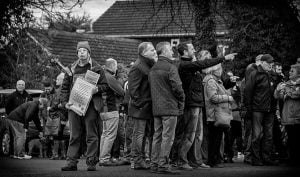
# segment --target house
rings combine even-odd
[[[106,59],[111,58],[115,59],[120,63],[127,65],[136,60],[137,56],[137,48],[141,41],[133,39],[119,38],[105,37],[97,34],[75,33],[68,32],[62,31],[50,30],[47,35],[38,35],[39,33],[33,34],[33,38],[36,37],[41,46],[45,47],[50,53],[50,55],[57,55],[62,64],[66,66],[72,63],[78,59],[76,49],[78,41],[88,41],[90,45],[91,49],[91,58],[95,59],[98,63],[103,65]]]
[[[185,41],[192,40],[195,35],[195,23],[194,25],[195,16],[192,5],[185,1],[174,1],[171,7],[171,3],[161,0],[155,0],[153,5],[152,0],[141,0],[139,1],[117,1],[101,16],[94,22],[93,27],[94,33],[109,37],[116,37],[136,39],[143,41],[150,41],[155,45],[161,41],[170,41],[172,45],[176,45],[181,41]],[[227,32],[225,23],[220,16],[216,16],[216,36],[222,36]]]

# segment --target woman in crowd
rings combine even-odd
[[[284,103],[282,114],[282,118],[281,123],[285,126],[288,135],[288,139],[287,143],[289,156],[291,165],[300,165],[300,160],[299,162],[300,156],[300,146],[298,142],[298,137],[300,133],[300,64],[292,65],[289,74],[289,80],[284,83],[278,84],[274,94],[275,98],[283,99]]]
[[[208,160],[207,164],[214,168],[220,168],[224,166],[221,163],[220,154],[221,143],[224,131],[227,131],[230,124],[230,120],[232,120],[232,115],[230,103],[233,101],[233,98],[228,91],[224,88],[223,83],[221,80],[222,68],[221,64],[219,64],[203,70],[206,75],[204,79],[203,79],[206,110],[207,119],[208,123],[209,135],[208,156]],[[227,119],[227,124],[225,125],[219,124],[219,118],[223,118]]]

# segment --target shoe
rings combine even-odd
[[[69,165],[65,165],[67,166],[62,167],[61,170],[62,171],[77,171],[77,166]]]
[[[87,171],[96,171],[96,166],[94,165],[90,165],[87,167]]]
[[[158,166],[156,165],[154,165],[150,167],[150,172],[153,173],[157,173],[158,171]]]
[[[232,158],[228,158],[230,159],[227,159],[227,163],[234,163],[234,162]]]
[[[244,158],[244,163],[251,164],[252,164],[252,160],[250,159],[248,159]]]
[[[166,168],[159,167],[157,170],[157,173],[162,174],[171,174],[175,175],[180,174],[180,172],[176,170],[171,169],[170,167]]]
[[[32,158],[32,156],[25,155],[23,156],[17,156],[13,158],[20,159],[28,160]]]
[[[114,162],[110,160],[106,161],[99,162],[99,166],[117,166],[117,163]]]
[[[187,171],[192,171],[193,170],[193,166],[192,168],[189,164],[186,163],[177,167],[179,168],[177,169]]]
[[[52,160],[58,160],[61,159],[57,156],[53,156],[49,159]]]
[[[252,166],[264,166],[264,165],[261,161],[257,161],[257,162],[252,161],[251,165],[252,163]]]
[[[210,166],[203,163],[199,165],[198,164],[198,168],[212,168]]]
[[[220,163],[218,164],[216,164],[210,167],[214,168],[224,168],[224,164]]]
[[[272,160],[268,161],[264,161],[264,163],[263,164],[267,166],[277,166],[280,164],[276,161],[270,161]]]
[[[134,163],[134,169],[137,170],[150,169],[150,164],[149,166],[146,162],[142,161],[141,163]]]

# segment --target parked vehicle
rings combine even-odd
[[[7,99],[9,95],[15,91],[15,89],[2,89],[4,90],[0,90],[0,138],[1,142],[0,155],[4,155],[6,156],[10,155],[13,149],[13,136],[12,131],[10,127],[6,117],[7,117],[5,110],[5,104]],[[38,99],[40,95],[43,91],[42,90],[34,89],[27,89],[26,91],[29,93],[34,100]],[[30,127],[28,131],[31,131],[31,128]],[[32,131],[36,131],[34,130],[32,130]]]

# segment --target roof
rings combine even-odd
[[[34,89],[26,89],[26,91],[30,94],[40,94],[44,92],[42,90]],[[2,89],[4,90],[0,90],[0,94],[10,94],[16,91],[16,89]]]
[[[94,33],[114,37],[136,37],[134,38],[143,37],[156,37],[189,36],[195,36],[195,25],[194,23],[195,15],[192,9],[192,5],[185,1],[178,1],[174,2],[172,9],[170,3],[165,1],[156,0],[154,5],[151,0],[144,0],[142,1],[117,1],[101,16],[94,22],[93,27]],[[216,30],[217,34],[224,31],[225,27],[224,24],[217,24]]]
[[[91,57],[95,60],[100,64],[104,64],[105,60],[109,58],[114,58],[120,63],[128,64],[131,62],[136,60],[137,54],[137,48],[141,41],[131,39],[113,38],[108,37],[104,37],[100,35],[92,34],[81,34],[68,32],[58,31],[51,31],[49,33],[52,39],[52,41],[49,47],[52,54],[58,55],[60,60],[64,65],[68,65],[74,62],[77,58],[76,48],[79,41],[88,41],[91,48]]]

